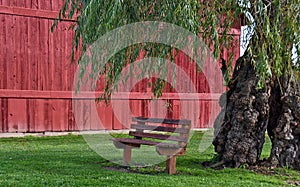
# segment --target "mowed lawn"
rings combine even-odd
[[[92,150],[88,145],[82,136],[77,136],[73,135],[54,137],[40,137],[8,138],[0,139],[0,186],[173,186],[239,186],[291,186],[300,180],[300,172],[284,169],[278,169],[267,172],[268,174],[257,173],[243,168],[237,169],[231,169],[215,170],[202,167],[201,162],[214,159],[215,154],[212,146],[204,152],[199,152],[199,142],[207,141],[208,144],[211,138],[202,138],[203,133],[199,132],[195,132],[188,146],[187,153],[185,157],[178,157],[177,162],[177,175],[170,176],[165,173],[165,163],[161,163],[157,165],[144,168],[123,168],[116,164],[107,161]],[[264,148],[263,157],[267,157],[270,147],[270,142],[267,138],[267,143]]]

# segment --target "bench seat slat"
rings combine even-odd
[[[189,120],[184,120],[186,119],[181,120],[169,119],[153,118],[136,117],[133,117],[132,120],[133,122],[137,122],[148,123],[146,122],[153,123],[170,124],[186,125],[190,125],[191,123],[191,121]]]
[[[132,129],[145,130],[159,131],[164,132],[184,133],[182,134],[186,133],[189,133],[189,129],[181,128],[168,127],[160,126],[143,125],[141,124],[132,124],[131,127]]]
[[[171,144],[158,142],[146,140],[135,139],[131,138],[113,138],[115,139],[111,139],[114,141],[126,144],[133,144],[142,145],[157,146],[161,147],[176,148],[180,148],[184,147],[177,144]]]
[[[148,133],[140,132],[130,131],[129,134],[131,136],[147,138],[152,138],[162,140],[167,140],[181,142],[187,142],[187,138],[179,136],[173,136],[165,134],[158,134]]]

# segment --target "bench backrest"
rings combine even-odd
[[[165,141],[177,143],[180,147],[185,148],[186,148],[190,133],[191,126],[191,122],[192,121],[183,119],[183,120],[166,119],[154,118],[137,117],[133,117],[132,120],[134,124],[131,125],[131,128],[136,130],[135,131],[131,131],[130,130],[129,135],[133,136],[137,139],[141,139],[145,138],[150,139],[164,140]]]

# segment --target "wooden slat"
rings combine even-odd
[[[116,101],[112,101],[112,105],[113,123],[113,129],[116,130],[125,129],[129,129],[130,127],[131,116],[127,107],[129,107],[128,104],[129,103],[125,100],[114,100]],[[125,107],[125,111],[124,109]]]
[[[113,114],[112,116],[113,110],[111,105],[108,105],[108,107],[104,101],[102,101],[98,102],[100,103],[93,103],[96,105],[97,113],[97,117],[99,118],[100,122],[99,126],[107,130],[112,130],[113,128]]]
[[[0,50],[0,62],[3,62],[1,63],[0,64],[0,89],[3,89],[4,87],[4,76],[3,78],[5,71],[6,73],[5,63],[6,65],[5,61],[6,55],[3,54],[7,54],[5,52],[5,47],[1,47]],[[5,46],[5,39],[6,35],[4,34],[6,29],[5,26],[5,16],[0,14],[0,33],[4,33],[0,35],[0,42],[2,46]]]
[[[12,16],[7,15],[5,16],[6,22],[5,34],[6,36],[6,44],[1,44],[2,47],[3,45],[6,49],[5,53],[6,59],[7,60],[3,62],[6,63],[6,72],[7,72],[6,76],[7,83],[6,88],[11,89],[16,89],[15,86],[15,79],[16,81],[14,74],[16,62],[14,57],[16,53],[16,51],[14,41],[14,37],[10,37],[11,34],[14,34],[15,28],[14,21],[14,17]]]
[[[137,137],[150,138],[152,138],[162,140],[166,140],[183,142],[187,142],[188,139],[183,137],[178,136],[174,136],[163,134],[155,134],[151,133],[137,132],[131,131],[130,130],[129,135]]]
[[[73,91],[49,91],[27,90],[20,90],[4,89],[0,89],[0,98],[30,98],[35,99],[33,98],[40,99],[70,99],[74,98],[81,99],[88,99],[92,98],[93,99],[103,94],[104,93],[100,91],[92,92],[82,92],[73,95]],[[128,95],[128,93],[126,94],[118,94],[112,98],[110,99],[115,100],[147,100],[151,100],[151,98],[145,96],[145,94],[137,92],[129,93],[134,96],[129,98],[124,95]],[[207,100],[210,94],[200,94],[196,97],[197,93],[196,94],[186,95],[182,98],[180,99],[183,100]],[[167,98],[170,99],[178,98],[178,97],[171,93],[167,93],[163,94],[161,99]],[[218,100],[220,96],[220,94],[215,94],[215,96],[209,100]],[[51,62],[48,71],[55,71],[51,67]],[[47,79],[50,81],[50,78]],[[52,63],[55,64],[55,62]]]
[[[174,99],[179,100],[177,99],[184,100],[199,100],[197,99],[206,100],[219,100],[220,94],[218,93],[174,93],[171,92],[167,93],[162,93],[162,95],[159,99],[163,100]],[[140,99],[146,99],[151,100],[156,97],[151,93],[145,93],[141,90],[140,92],[131,92],[129,98],[127,92],[115,92],[112,99],[116,98],[129,100]],[[209,90],[204,90],[205,92],[209,92]]]
[[[166,132],[183,133],[188,133],[189,131],[189,129],[179,128],[168,127],[158,126],[143,125],[139,124],[132,124],[131,127],[133,129],[146,130],[159,131]]]
[[[34,106],[32,106],[34,109],[35,113],[34,118],[35,128],[35,132],[41,132],[50,131],[53,129],[47,129],[49,120],[48,118],[48,114],[47,101],[41,99],[37,99]]]
[[[20,52],[22,55],[23,56],[18,58],[22,58],[21,61],[22,61],[21,66],[21,86],[21,90],[28,90],[29,88],[29,79],[28,66],[30,66],[29,61],[30,57],[28,56],[32,55],[29,53],[29,47],[28,47],[30,42],[28,38],[29,34],[28,26],[29,24],[29,18],[25,18],[21,19],[21,24],[20,26],[22,31],[21,32],[21,39],[22,40],[18,41],[22,43],[22,47]]]
[[[28,131],[27,130],[27,115],[25,111],[27,110],[26,100],[8,100],[8,124],[10,131],[13,132],[19,132],[19,133]],[[11,131],[12,130],[13,128],[13,131]]]
[[[132,121],[137,122],[141,122],[145,123],[149,122],[150,123],[154,123],[171,124],[182,124],[187,125],[191,124],[191,121],[189,120],[184,119],[180,120],[171,119],[155,118],[150,118],[138,117],[134,117],[133,116]]]
[[[3,113],[1,109],[0,116],[0,133],[4,132],[3,131]],[[0,108],[2,108],[2,99],[0,99]],[[0,37],[1,37],[1,36],[0,35]]]
[[[160,146],[172,148],[178,148],[183,147],[177,144],[171,144],[158,142],[146,140],[135,139],[131,138],[114,138],[116,139],[111,139],[111,140],[122,143],[130,145],[131,144],[136,145],[134,144],[141,145],[158,146]]]
[[[27,8],[31,8],[31,4],[32,6],[31,1],[32,0],[25,0],[25,7]]]

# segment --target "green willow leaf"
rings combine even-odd
[[[261,0],[223,0],[205,1],[195,0],[157,0],[153,1],[143,0],[66,0],[58,16],[59,19],[76,16],[76,23],[70,29],[74,30],[74,37],[72,55],[73,61],[77,51],[80,50],[80,54],[84,54],[89,47],[98,39],[105,34],[115,29],[127,24],[144,21],[161,21],[171,23],[180,26],[197,35],[202,37],[207,45],[214,48],[213,53],[215,57],[219,57],[222,51],[220,49],[224,47],[232,48],[233,36],[227,34],[241,17],[246,17],[245,22],[248,26],[249,32],[246,37],[250,41],[246,53],[252,55],[256,69],[260,75],[261,80],[259,85],[261,88],[270,76],[281,76],[295,71],[299,71],[299,58],[300,53],[299,49],[300,37],[300,0],[273,0],[269,1]],[[145,51],[145,56],[152,56],[164,58],[170,58],[173,54],[174,49],[160,44],[138,44],[133,46],[128,47],[110,59],[105,71],[99,71],[106,76],[106,82],[105,95],[108,96],[112,91],[110,88],[118,78],[122,68],[131,62],[135,62],[141,51]],[[163,88],[163,83],[158,80],[155,92],[159,94]],[[139,27],[133,33],[122,33],[130,39],[139,32]],[[52,30],[57,25],[57,21],[55,21]],[[189,45],[187,40],[185,45]],[[231,60],[228,64],[232,64]]]

